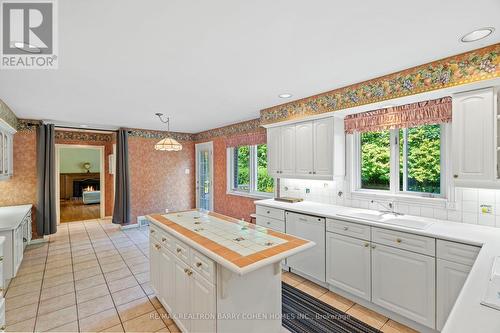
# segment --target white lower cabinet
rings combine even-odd
[[[326,241],[326,275],[327,283],[351,293],[369,301],[371,300],[371,257],[370,242],[354,238],[327,232]]]
[[[162,302],[167,305],[174,300],[175,294],[174,283],[172,283],[173,279],[174,270],[174,266],[173,261],[175,260],[168,250],[162,248],[159,255],[159,289],[160,287],[159,294]],[[171,309],[167,307],[167,311],[171,311]]]
[[[204,279],[201,275],[196,272],[193,272],[192,279],[190,279],[191,310],[194,315],[191,321],[191,332],[216,332],[216,290],[215,286]]]
[[[173,253],[166,243],[157,240],[166,238],[162,231],[156,228],[154,234],[158,234],[150,238],[150,280],[157,297],[167,310],[175,319],[176,323],[183,332],[216,332],[216,286],[212,281],[216,281],[215,276],[214,262],[205,256],[189,248],[183,243],[176,240]],[[198,273],[203,273],[205,277]]]
[[[471,269],[471,266],[440,259],[437,259],[437,304],[436,315],[437,319],[436,326],[437,330],[441,330],[443,328],[447,318],[464,284]]]
[[[372,302],[385,308],[393,311],[428,327],[435,327],[435,271],[436,259],[433,257],[391,247],[377,244],[372,244]]]
[[[191,302],[193,295],[191,295],[191,279],[188,278],[187,274],[189,271],[189,266],[179,259],[176,258],[174,262],[174,278],[173,282],[175,286],[175,295],[171,306],[172,315],[178,319],[179,328],[184,332],[191,332],[191,321],[189,316],[192,312]],[[165,301],[168,303],[171,301],[167,300]]]

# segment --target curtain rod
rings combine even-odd
[[[117,130],[109,130],[93,128],[87,128],[67,126],[59,126],[55,125],[55,127],[56,129],[73,131],[86,132],[100,132],[109,134],[116,133],[119,131]]]

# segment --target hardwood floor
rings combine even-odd
[[[60,219],[61,223],[67,222],[80,221],[92,219],[96,219],[100,218],[100,204],[93,204],[85,205],[82,200],[61,200],[60,205]]]

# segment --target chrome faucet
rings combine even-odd
[[[383,203],[375,200],[371,200],[372,205],[373,204],[376,204],[384,208],[384,210],[380,211],[383,213],[392,214],[396,216],[400,216],[404,215],[403,213],[399,213],[395,211],[394,206],[395,205],[391,202],[390,202],[386,205]]]

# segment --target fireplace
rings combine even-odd
[[[84,179],[82,180],[74,180],[73,183],[73,197],[80,198],[83,196],[83,192],[91,190],[95,191],[99,191],[100,189],[100,181],[97,179]]]

